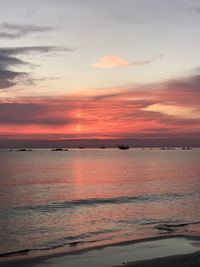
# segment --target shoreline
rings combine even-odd
[[[106,266],[110,267],[119,266],[125,266],[129,267],[134,266],[143,267],[154,267],[167,266],[170,264],[177,267],[192,266],[200,266],[200,236],[174,235],[168,235],[166,236],[153,237],[136,240],[130,240],[111,244],[101,245],[94,247],[90,247],[79,249],[73,251],[57,252],[53,254],[39,255],[24,255],[22,254],[18,256],[8,257],[2,257],[0,260],[0,266],[10,267],[19,266],[33,266],[42,267],[51,265],[61,267],[68,263],[70,267],[85,267],[83,266],[92,267],[101,267]],[[182,265],[187,263],[189,265]],[[197,263],[198,265],[193,265]],[[91,261],[92,258],[93,264]]]
[[[130,262],[126,264],[123,264],[124,267],[169,267],[170,264],[170,267],[199,267],[200,265],[200,252],[196,252],[194,253],[179,255],[169,256],[161,258],[155,258],[150,260],[146,260],[134,262]],[[112,266],[115,267],[120,267],[120,265],[118,266]]]

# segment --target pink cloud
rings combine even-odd
[[[91,66],[99,68],[111,68],[126,67],[131,66],[144,65],[149,64],[161,57],[163,56],[161,54],[154,56],[151,58],[147,59],[143,59],[132,61],[132,62],[122,58],[119,56],[114,54],[110,54],[110,55],[105,56],[98,59],[96,63],[91,64]]]
[[[109,68],[124,67],[129,66],[129,62],[126,60],[122,58],[117,55],[112,54],[110,55],[109,55],[99,58],[95,64],[94,62],[91,66],[99,68]]]
[[[12,99],[12,101],[0,101],[0,134],[9,138],[24,136],[37,139],[43,136],[47,139],[53,138],[57,139],[64,136],[65,139],[74,138],[78,139],[85,138],[142,138],[168,138],[168,136],[175,137],[179,136],[183,137],[198,138],[200,131],[200,124],[199,103],[200,95],[199,86],[200,74],[192,77],[166,81],[157,84],[141,86],[136,89],[135,87],[117,87],[112,90],[105,88],[105,90],[93,90],[95,95],[76,95],[64,96],[61,98],[36,98]]]

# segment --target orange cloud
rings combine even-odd
[[[113,54],[112,54],[110,55],[109,55],[99,58],[96,63],[91,64],[91,66],[99,68],[113,68],[124,67],[140,65],[144,65],[149,64],[161,57],[163,56],[160,54],[153,57],[149,59],[137,60],[130,62],[122,58],[117,55]]]
[[[35,137],[36,139],[42,136],[47,139],[53,136],[56,140],[60,136],[66,139],[71,138],[101,138],[105,139],[147,137],[157,137],[181,134],[182,135],[196,132],[200,130],[196,120],[192,119],[186,119],[174,116],[169,116],[161,112],[153,110],[144,109],[149,106],[150,102],[136,99],[128,100],[117,99],[111,100],[79,100],[72,102],[67,100],[54,100],[50,101],[44,99],[42,104],[34,103],[25,104],[21,103],[6,105],[1,105],[0,133],[6,135],[19,136],[19,135],[31,138]],[[77,106],[79,106],[79,112],[81,112],[81,116],[77,116]],[[24,115],[28,115],[28,118]]]
[[[91,66],[99,68],[109,68],[124,67],[129,66],[129,62],[126,60],[122,58],[117,55],[112,54],[110,55],[109,55],[99,58],[95,64],[94,62]]]
[[[182,106],[171,104],[154,104],[142,109],[148,111],[158,112],[171,116],[189,119],[200,119],[200,110],[198,110],[195,108],[190,107]]]
[[[16,138],[45,139],[88,139],[92,138],[105,139],[128,138],[164,138],[181,136],[182,137],[188,136],[192,139],[194,137],[198,138],[200,131],[200,124],[199,103],[200,95],[199,86],[200,76],[193,77],[174,80],[138,88],[122,87],[117,87],[110,91],[107,87],[102,92],[93,90],[96,95],[74,95],[74,98],[66,96],[59,98],[50,99],[40,98],[15,99],[14,102],[0,102],[0,135],[9,138]]]

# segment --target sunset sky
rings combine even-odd
[[[57,0],[5,0],[0,0],[0,138],[1,142],[24,140],[47,140],[90,139],[169,139],[185,138],[189,140],[199,140],[200,124],[200,0]]]

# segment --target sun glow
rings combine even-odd
[[[77,118],[81,118],[82,116],[82,114],[81,113],[78,113],[75,115]]]
[[[82,125],[78,124],[76,127],[76,132],[81,132],[82,130]]]

